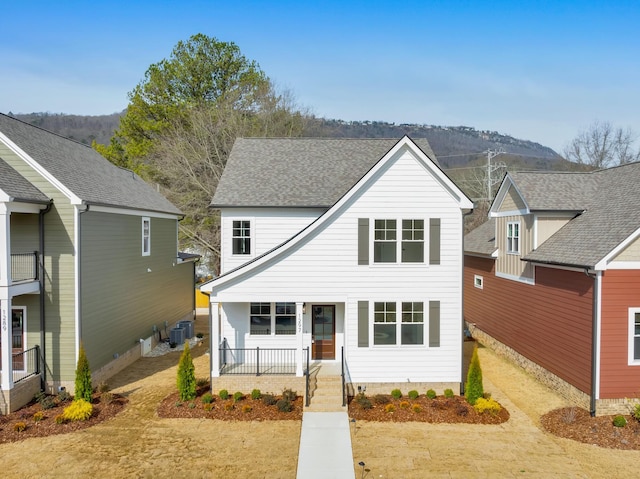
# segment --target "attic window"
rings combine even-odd
[[[142,217],[142,256],[150,256],[150,217]]]
[[[507,222],[507,253],[514,254],[520,254],[519,231],[520,222]]]

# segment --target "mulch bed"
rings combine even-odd
[[[57,402],[54,407],[43,410],[40,404],[34,401],[17,411],[7,415],[0,415],[0,444],[19,441],[33,437],[42,437],[72,432],[87,428],[108,420],[122,411],[128,402],[127,398],[113,394],[109,404],[101,400],[101,393],[95,393],[92,400],[93,408],[93,414],[88,420],[68,422],[63,424],[57,424],[55,418],[63,412],[64,408],[71,404],[71,401]],[[23,431],[15,431],[14,426],[20,422],[25,423],[27,428]],[[45,416],[39,421],[34,421],[34,414],[41,411]]]
[[[575,407],[567,407],[550,411],[541,417],[541,423],[545,430],[559,437],[570,439],[584,443],[612,449],[640,450],[640,423],[630,415],[624,415],[628,423],[623,427],[617,427],[613,425],[613,416],[605,416],[591,417],[587,410]]]
[[[383,395],[369,398],[372,404],[371,409],[363,409],[354,398],[350,398],[349,405],[349,417],[358,420],[385,422],[405,422],[409,421],[435,423],[499,424],[505,422],[510,418],[509,412],[504,407],[496,414],[485,413],[479,414],[461,395],[448,398],[441,396],[431,399],[423,395],[415,399],[402,398],[397,400],[389,396]],[[393,412],[388,412],[388,404],[394,405]],[[378,403],[383,400],[389,402],[385,404]]]
[[[213,401],[208,405],[202,401],[202,396],[210,391],[209,385],[198,387],[196,398],[192,401],[180,402],[178,391],[164,398],[157,408],[158,416],[164,418],[199,418],[238,421],[296,420],[302,420],[303,398],[299,396],[292,402],[292,410],[288,412],[281,412],[275,404],[269,406],[261,399],[252,399],[248,394],[236,402],[231,398],[224,400],[217,395],[213,395]],[[282,399],[279,395],[275,399]]]

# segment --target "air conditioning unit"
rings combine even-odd
[[[184,321],[180,321],[176,324],[176,328],[180,328],[185,330],[185,338],[187,339],[191,339],[194,335],[194,329],[193,322],[189,320],[182,320]]]
[[[177,327],[170,330],[170,342],[175,344],[178,345],[182,345],[185,341],[185,329]]]

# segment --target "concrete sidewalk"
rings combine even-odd
[[[303,416],[297,468],[297,479],[355,479],[348,414],[345,412],[304,412]]]

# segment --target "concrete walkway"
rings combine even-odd
[[[346,412],[304,412],[303,416],[298,459],[297,474],[297,479],[355,479],[353,461],[351,439],[348,416]]]

